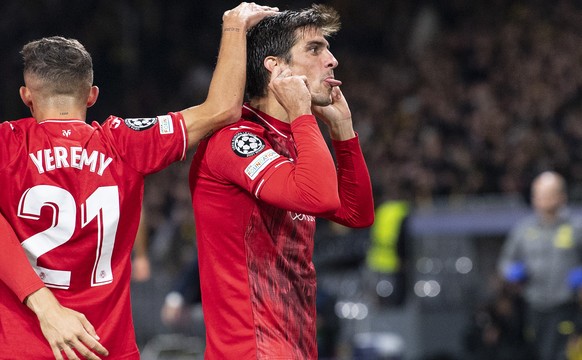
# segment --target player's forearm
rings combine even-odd
[[[346,141],[333,141],[338,167],[338,183],[341,206],[331,219],[343,225],[351,227],[366,227],[371,226],[374,220],[374,206],[371,182],[368,170],[357,137]]]
[[[219,54],[211,83],[205,105],[217,114],[220,125],[227,124],[240,119],[241,107],[243,102],[246,76],[246,36],[247,26],[240,20],[235,18],[229,20],[225,19],[222,29],[222,36]]]
[[[182,111],[188,132],[189,144],[193,145],[199,142],[202,137],[216,129],[239,120],[241,113],[241,107],[243,102],[246,73],[246,25],[240,21],[234,19],[224,20],[221,43],[217,62],[206,99],[203,104]]]
[[[32,268],[21,245],[11,227],[4,217],[0,216],[0,242],[2,250],[0,253],[0,280],[4,282],[18,297],[22,301],[31,293],[43,287],[44,284]]]
[[[261,199],[270,204],[283,209],[314,215],[321,215],[335,212],[340,205],[338,194],[338,187],[335,166],[328,148],[315,120],[312,116],[306,115],[292,122],[293,135],[297,149],[297,159],[294,166],[282,166],[273,173],[263,187],[260,195]]]
[[[232,116],[236,115],[236,120],[240,119],[241,106],[243,101],[246,77],[246,60],[247,56],[246,39],[247,25],[243,20],[236,18],[225,18],[222,27],[222,35],[217,63],[215,68],[214,75],[209,88],[207,103],[219,109],[219,112]]]
[[[355,131],[354,131],[351,118],[347,119],[333,123],[328,125],[331,139],[337,141],[345,141],[356,137]]]

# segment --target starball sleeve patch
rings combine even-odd
[[[264,141],[256,135],[249,132],[238,132],[233,136],[231,144],[233,150],[235,154],[241,157],[249,157],[254,155],[258,153],[264,149],[265,145]]]
[[[158,120],[157,116],[153,118],[128,118],[124,119],[125,124],[131,129],[136,131],[140,131],[148,129],[155,125],[158,121]]]

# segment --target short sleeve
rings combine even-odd
[[[170,114],[149,118],[122,118],[111,116],[103,123],[103,129],[110,138],[115,150],[122,160],[139,172],[146,174],[158,171],[176,161],[185,159],[188,144],[184,120],[180,113],[168,113]]]

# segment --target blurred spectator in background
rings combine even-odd
[[[143,282],[150,280],[151,275],[151,270],[150,261],[148,253],[148,227],[146,221],[147,221],[144,208],[142,208],[140,220],[136,237],[133,249],[132,266],[132,281]]]
[[[194,319],[192,315],[193,306],[201,304],[200,283],[200,278],[197,259],[184,266],[182,271],[177,277],[171,290],[166,296],[161,311],[161,318],[164,325],[173,330],[185,331],[186,329],[191,328],[194,323]],[[203,331],[204,323],[197,323],[198,330]]]
[[[582,360],[582,266],[570,272],[568,281],[571,287],[575,290],[578,308],[577,316],[574,322],[574,330],[568,341],[566,351],[566,360]]]
[[[513,228],[501,251],[498,268],[507,282],[524,282],[523,293],[527,308],[526,324],[528,333],[540,360],[554,360],[563,359],[566,342],[573,329],[573,324],[578,310],[575,294],[569,280],[571,275],[582,263],[582,241],[580,227],[566,212],[567,197],[566,184],[563,177],[556,172],[546,171],[537,176],[532,183],[531,198],[535,214],[523,220]]]
[[[536,359],[531,345],[525,339],[525,305],[521,291],[520,284],[505,282],[491,300],[479,307],[472,317],[464,337],[464,343],[467,354],[467,360],[532,360]]]
[[[405,284],[405,272],[407,227],[406,226],[410,211],[410,204],[403,200],[387,200],[378,206],[375,211],[375,221],[370,230],[370,237],[371,243],[366,256],[366,265],[372,276],[372,284],[381,304],[390,305],[403,305],[406,293]]]

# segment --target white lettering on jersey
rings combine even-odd
[[[93,151],[89,154],[86,149],[79,147],[72,147],[68,149],[64,147],[53,147],[55,148],[38,150],[36,154],[32,153],[28,154],[40,175],[47,171],[52,171],[56,169],[67,168],[71,167],[81,170],[88,168],[90,172],[95,172],[99,175],[102,176],[107,167],[111,164],[112,158],[98,151]]]
[[[117,186],[111,186],[99,187],[87,198],[81,203],[77,202],[71,193],[64,189],[50,185],[37,185],[26,190],[20,198],[17,215],[22,219],[39,220],[43,214],[42,209],[46,206],[53,208],[53,219],[52,226],[37,233],[22,242],[22,246],[26,251],[29,260],[39,276],[48,287],[66,289],[70,288],[71,276],[71,271],[63,269],[52,269],[41,266],[42,262],[37,261],[41,256],[50,258],[52,250],[66,243],[72,239],[74,233],[91,223],[96,223],[99,231],[93,232],[95,244],[93,270],[91,276],[91,287],[112,283],[114,277],[111,264],[119,220],[119,191]],[[90,240],[90,236],[84,239]]]
[[[290,215],[293,221],[297,220],[298,221],[302,221],[315,222],[316,220],[315,216],[303,214],[297,213],[290,213]]]
[[[117,117],[115,118],[111,121],[112,127],[112,128],[116,129],[120,126],[121,122],[121,119]]]

